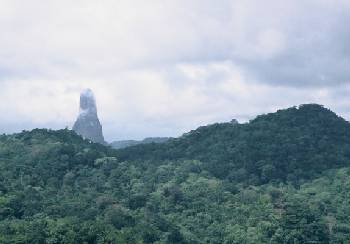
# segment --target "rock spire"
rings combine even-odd
[[[85,89],[80,95],[80,108],[79,115],[72,129],[78,134],[85,138],[97,143],[105,144],[104,138],[102,130],[102,126],[98,118],[97,111],[96,103],[94,95],[91,89]]]

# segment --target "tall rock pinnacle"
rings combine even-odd
[[[102,127],[97,115],[97,111],[95,98],[93,93],[91,89],[87,89],[81,92],[80,99],[80,110],[79,115],[72,129],[78,134],[85,138],[97,143],[105,144],[104,138],[102,130]]]

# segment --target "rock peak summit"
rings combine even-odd
[[[97,111],[96,101],[93,93],[91,89],[86,89],[81,92],[80,97],[80,106],[79,115],[72,129],[78,134],[85,138],[97,143],[105,144],[104,138],[102,130],[102,126],[98,118]]]
[[[86,89],[82,91],[80,95],[80,105],[79,116],[90,115],[96,115],[97,118],[97,114],[96,101],[94,95],[91,89]]]

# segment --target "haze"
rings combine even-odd
[[[96,96],[99,115],[107,140],[138,139],[150,136],[177,136],[198,126],[216,122],[229,121],[234,118],[244,122],[261,113],[273,112],[277,109],[305,103],[321,103],[349,120],[350,64],[349,54],[350,32],[350,2],[339,0],[318,0],[300,1],[296,0],[272,1],[247,0],[233,1],[181,0],[124,1],[56,0],[47,1],[31,0],[0,0],[0,114],[0,133],[10,133],[38,127],[57,128],[71,127],[78,114],[79,106],[79,93],[86,88],[91,88]]]

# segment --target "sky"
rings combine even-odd
[[[12,133],[35,128],[71,128],[79,112],[79,93],[89,87],[95,92],[99,114],[106,140],[140,139],[151,136],[177,136],[203,125],[234,120],[246,122],[258,115],[305,103],[320,103],[350,121],[350,0],[340,0],[147,0],[0,0],[0,133]]]

